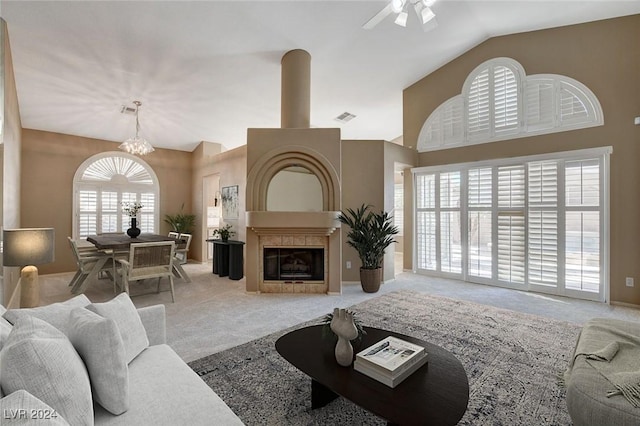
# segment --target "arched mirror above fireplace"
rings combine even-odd
[[[293,165],[284,168],[274,175],[269,184],[267,191],[267,196],[266,211],[273,211],[304,212],[315,211],[323,211],[323,192],[321,183],[317,176],[307,168],[297,165]]]

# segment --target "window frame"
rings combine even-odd
[[[118,200],[122,199],[122,193],[136,193],[136,201],[140,201],[142,194],[147,193],[154,194],[154,207],[152,213],[144,212],[152,215],[154,224],[152,233],[158,233],[160,225],[159,221],[160,217],[159,207],[160,201],[159,181],[154,171],[145,161],[134,155],[117,151],[110,151],[94,155],[85,160],[78,168],[75,173],[73,183],[73,200],[72,211],[73,215],[72,234],[73,240],[86,237],[80,234],[80,191],[96,191],[96,232],[100,233],[102,225],[102,206],[101,197],[103,192],[116,192]],[[128,178],[121,174],[116,174],[109,179],[83,179],[85,172],[95,163],[106,158],[116,158],[134,163],[142,167],[144,180],[148,179],[149,183],[142,183],[130,182]],[[118,202],[116,215],[118,221],[122,222],[121,227],[126,229],[123,217],[121,202]]]
[[[438,190],[440,173],[461,172],[462,187],[460,196],[461,204],[461,247],[463,265],[461,273],[450,273],[441,271],[440,240],[436,240],[436,258],[435,269],[418,269],[418,234],[417,223],[413,223],[413,273],[460,279],[470,282],[566,296],[604,302],[609,301],[609,198],[610,194],[609,175],[609,163],[612,146],[603,147],[528,156],[414,168],[412,170],[414,188],[413,201],[415,222],[422,211],[439,212],[439,194],[436,194],[433,207],[419,207],[417,179],[432,176]],[[552,161],[556,161],[565,169],[567,162],[593,159],[597,159],[601,168],[599,172],[599,204],[596,209],[602,216],[599,223],[599,265],[600,285],[598,293],[566,288],[564,284],[566,275],[565,269],[566,237],[564,231],[566,226],[565,213],[576,210],[585,211],[595,210],[591,207],[578,207],[568,206],[565,199],[560,203],[560,197],[565,197],[564,170],[558,178],[557,205],[552,208],[558,210],[557,221],[557,251],[564,253],[557,260],[558,284],[551,288],[546,285],[530,282],[529,265],[531,261],[529,239],[530,212],[540,210],[538,207],[529,203],[529,163]],[[523,207],[515,209],[524,211],[525,246],[524,263],[524,281],[523,285],[500,281],[497,274],[498,262],[497,254],[498,214],[503,208],[498,206],[497,191],[492,191],[492,257],[492,277],[487,278],[470,274],[468,262],[469,248],[468,234],[469,224],[469,206],[468,173],[470,169],[492,168],[493,178],[492,188],[497,188],[498,168],[525,164],[525,202]],[[435,237],[439,238],[439,221],[436,216]]]
[[[595,94],[586,86],[580,82],[567,76],[552,74],[543,74],[527,75],[521,64],[513,59],[505,57],[489,59],[477,66],[467,77],[463,84],[461,93],[444,101],[427,117],[419,133],[416,145],[418,152],[425,152],[521,138],[538,135],[554,133],[604,125],[604,117],[602,108]],[[496,131],[495,115],[496,107],[494,100],[496,85],[489,85],[488,96],[489,129],[486,134],[470,134],[469,106],[471,89],[475,80],[486,71],[489,76],[490,84],[495,83],[494,74],[497,67],[507,68],[514,74],[517,88],[517,126],[506,131]],[[539,85],[550,85],[549,97],[547,108],[539,114],[548,114],[547,123],[535,122],[532,117],[534,97],[540,95]],[[585,109],[585,117],[563,118],[563,98],[567,93],[579,100]]]

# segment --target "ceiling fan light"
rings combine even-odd
[[[403,9],[406,2],[406,0],[391,0],[391,7],[393,12],[396,13],[400,13]]]
[[[426,7],[430,7],[437,2],[435,1],[437,0],[422,0],[422,4]]]
[[[425,24],[435,18],[435,13],[428,7],[424,7],[421,11],[420,15],[421,17],[422,24]]]
[[[400,12],[394,22],[398,25],[404,27],[406,27],[408,17],[408,13],[403,11],[401,12]]]

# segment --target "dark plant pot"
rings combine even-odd
[[[221,237],[221,240],[224,242],[228,242],[229,237]]]
[[[126,232],[131,238],[135,238],[139,236],[141,232],[141,231],[137,226],[137,219],[132,217],[131,220],[130,226],[131,226]]]
[[[360,268],[360,275],[361,285],[364,292],[370,293],[374,293],[378,291],[380,287],[382,273],[381,275],[382,268],[370,269]]]

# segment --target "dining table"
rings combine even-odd
[[[99,250],[107,252],[127,252],[131,244],[152,242],[175,241],[177,247],[182,247],[186,246],[186,240],[178,239],[164,235],[149,233],[141,233],[137,238],[132,238],[123,232],[122,234],[113,234],[91,235],[87,236],[86,240],[91,243]],[[104,260],[98,261],[93,268],[91,272],[80,288],[75,289],[74,293],[80,293],[84,292],[86,286],[91,279],[97,277],[105,264],[110,258],[105,256]],[[173,266],[173,272],[176,277],[183,279],[186,283],[192,283],[191,279],[177,259],[174,259]]]

